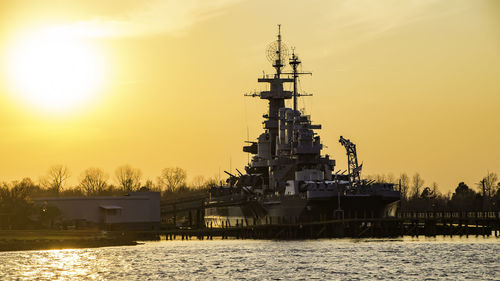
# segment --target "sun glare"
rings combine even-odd
[[[13,45],[7,56],[7,74],[14,94],[37,108],[51,112],[66,112],[87,103],[103,86],[104,65],[102,57],[93,46],[75,36],[68,30],[61,28],[54,28],[35,33],[20,40]]]

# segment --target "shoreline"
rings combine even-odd
[[[109,232],[99,231],[77,230],[0,230],[0,252],[13,251],[41,250],[71,249],[104,247],[115,246],[131,246],[139,244],[134,237],[129,236],[122,232]]]
[[[144,244],[145,241],[173,241],[167,239],[152,240],[130,239],[120,235],[115,237],[111,237],[70,239],[0,239],[0,252],[31,251],[56,250],[73,249],[97,248],[119,246],[134,246]],[[307,241],[330,240],[339,240],[337,241],[348,240],[357,243],[361,242],[378,241],[384,241],[405,242],[409,243],[416,242],[462,242],[466,241],[475,242],[491,242],[498,243],[498,238],[494,237],[473,236],[467,237],[454,236],[452,237],[446,236],[430,237],[422,236],[418,237],[406,236],[401,237],[387,238],[369,238],[365,237],[355,238],[326,238],[309,240],[305,239],[291,240],[275,240],[278,241]],[[223,239],[219,237],[205,241],[221,240],[220,241],[229,240],[240,241],[242,239],[232,238]],[[183,239],[179,238],[172,240],[175,241],[204,241],[197,239]],[[268,240],[266,239],[243,239],[244,240]]]
[[[14,240],[0,240],[0,252],[17,251],[44,250],[78,249],[85,248],[94,248],[116,246],[134,246],[139,244],[137,241],[129,240],[101,239],[75,240],[23,240],[18,239]]]

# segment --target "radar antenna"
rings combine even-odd
[[[359,186],[361,183],[360,175],[362,167],[362,165],[358,165],[357,155],[356,150],[356,145],[349,140],[344,138],[341,135],[339,141],[346,149],[346,150],[348,158],[348,173],[350,182],[353,187]]]
[[[277,40],[269,44],[266,51],[267,56],[268,60],[272,63],[272,65],[276,70],[276,78],[280,78],[281,73],[281,69],[286,65],[286,59],[289,55],[289,50],[287,46],[282,42],[281,35],[281,26],[282,25],[278,24],[278,31]]]

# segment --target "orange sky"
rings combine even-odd
[[[298,103],[324,128],[320,132],[327,153],[337,160],[337,169],[346,169],[346,153],[337,141],[341,134],[356,143],[365,174],[390,173],[420,173],[429,185],[435,180],[443,191],[454,189],[461,180],[472,186],[488,171],[500,173],[500,6],[499,1],[398,1],[394,0],[376,1],[149,1],[145,4],[133,0],[99,1],[30,1],[3,1],[0,5],[0,56],[2,64],[0,84],[0,181],[9,181],[27,176],[37,179],[53,164],[66,164],[72,172],[72,183],[76,183],[81,172],[88,167],[100,167],[112,176],[116,166],[128,164],[141,169],[145,179],[156,179],[163,167],[179,166],[186,169],[190,178],[198,175],[211,176],[229,168],[243,168],[248,156],[241,149],[249,131],[250,139],[255,139],[262,130],[261,121],[267,105],[261,100],[243,97],[244,93],[264,89],[256,81],[263,71],[270,73],[272,69],[265,56],[266,45],[275,39],[276,24],[282,23],[284,40],[296,49],[303,62],[303,69],[314,74],[301,80],[301,89],[315,96],[301,99]],[[12,64],[5,64],[19,39],[36,31],[54,27],[62,28],[99,53],[102,83],[85,102],[67,110],[44,110],[18,97],[19,93],[9,86]]]

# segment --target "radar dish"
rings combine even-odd
[[[278,41],[274,41],[268,45],[266,52],[267,59],[272,63],[275,64],[279,57],[279,48],[280,42]],[[282,41],[281,43],[281,57],[280,61],[281,65],[285,66],[289,55],[289,50],[287,46]]]

